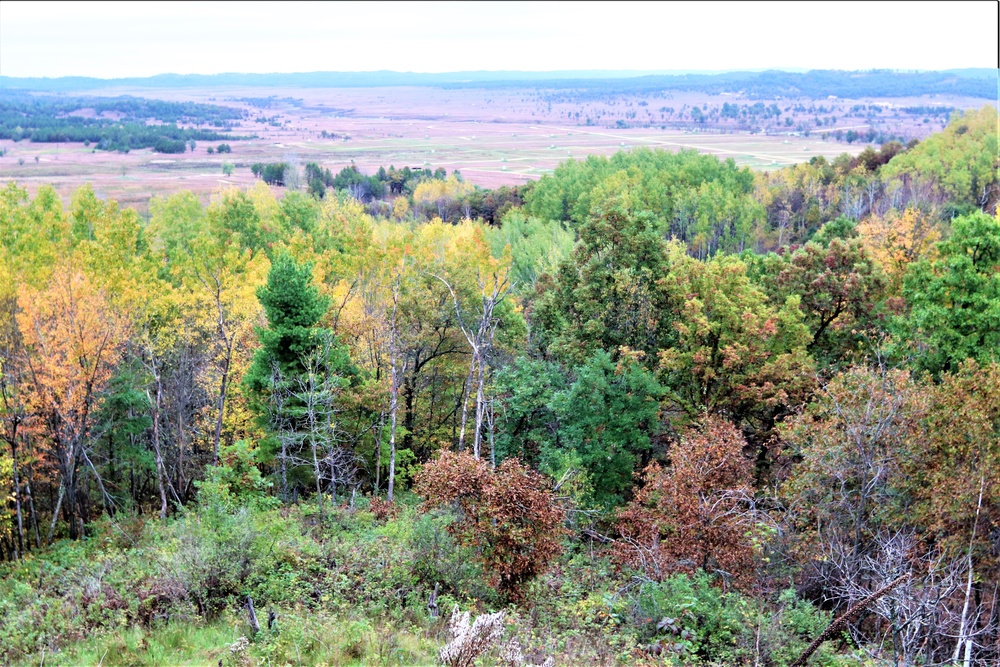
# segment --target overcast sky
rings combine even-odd
[[[354,71],[387,70],[425,72],[480,70],[723,70],[764,68],[897,69],[941,69],[961,67],[997,67],[998,5],[996,1],[958,2],[598,3],[249,3],[85,3],[39,3],[4,0],[0,6],[0,74],[11,76],[145,76],[163,73]]]

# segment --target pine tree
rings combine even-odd
[[[314,486],[321,504],[324,480],[335,488],[339,476],[334,468],[343,457],[338,455],[335,434],[336,403],[341,391],[356,374],[345,347],[340,344],[332,331],[318,325],[328,308],[329,302],[312,283],[312,264],[298,264],[289,255],[279,255],[272,264],[266,285],[258,289],[257,296],[266,313],[269,327],[257,331],[261,345],[244,379],[260,424],[272,436],[264,445],[277,458],[283,499],[289,500],[289,488]]]

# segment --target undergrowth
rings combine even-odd
[[[447,512],[421,513],[414,498],[404,498],[390,514],[360,498],[357,508],[338,507],[321,515],[315,503],[289,506],[232,502],[206,494],[202,503],[164,522],[137,516],[96,522],[85,540],[61,542],[0,568],[0,664],[133,666],[158,665],[218,665],[240,667],[295,665],[431,665],[448,638],[445,618],[455,605],[476,614],[506,608],[507,638],[517,637],[527,664],[539,664],[551,656],[557,664],[737,664],[786,665],[830,619],[788,591],[768,603],[719,590],[707,575],[678,575],[658,584],[615,569],[596,546],[567,539],[564,554],[526,588],[524,604],[504,606],[469,549],[455,543],[447,528],[453,517]],[[252,632],[246,609],[246,598],[252,596],[262,631]],[[853,664],[848,657],[823,653],[815,664]],[[432,616],[427,603],[437,583],[439,617]],[[477,664],[499,665],[496,651],[484,655]]]

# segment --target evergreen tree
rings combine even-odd
[[[271,436],[265,446],[265,453],[276,456],[282,496],[287,501],[291,488],[315,486],[322,504],[323,482],[328,481],[335,488],[338,478],[333,468],[342,457],[338,455],[335,437],[337,402],[341,391],[356,374],[345,348],[330,330],[318,325],[328,308],[329,302],[312,283],[312,265],[298,263],[287,254],[277,256],[268,275],[267,284],[256,291],[258,298],[266,313],[269,327],[257,331],[261,345],[244,379],[260,424]]]

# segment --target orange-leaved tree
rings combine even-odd
[[[692,572],[699,569],[719,575],[743,588],[752,580],[754,567],[753,546],[748,534],[754,520],[752,479],[754,468],[743,452],[747,445],[742,435],[730,422],[706,414],[700,427],[693,428],[669,450],[670,467],[664,467],[653,461],[642,474],[643,485],[630,503],[619,511],[617,528],[620,537],[615,544],[615,558],[619,564],[639,568],[649,577],[660,580],[674,572]]]
[[[445,507],[453,509],[459,516],[449,529],[461,544],[474,548],[493,585],[505,598],[516,601],[522,599],[524,585],[537,575],[545,571],[553,558],[560,553],[564,511],[557,503],[545,477],[521,464],[517,459],[507,459],[494,469],[484,460],[475,458],[471,453],[443,450],[438,458],[426,464],[416,478],[415,490],[425,499],[424,511]]]

